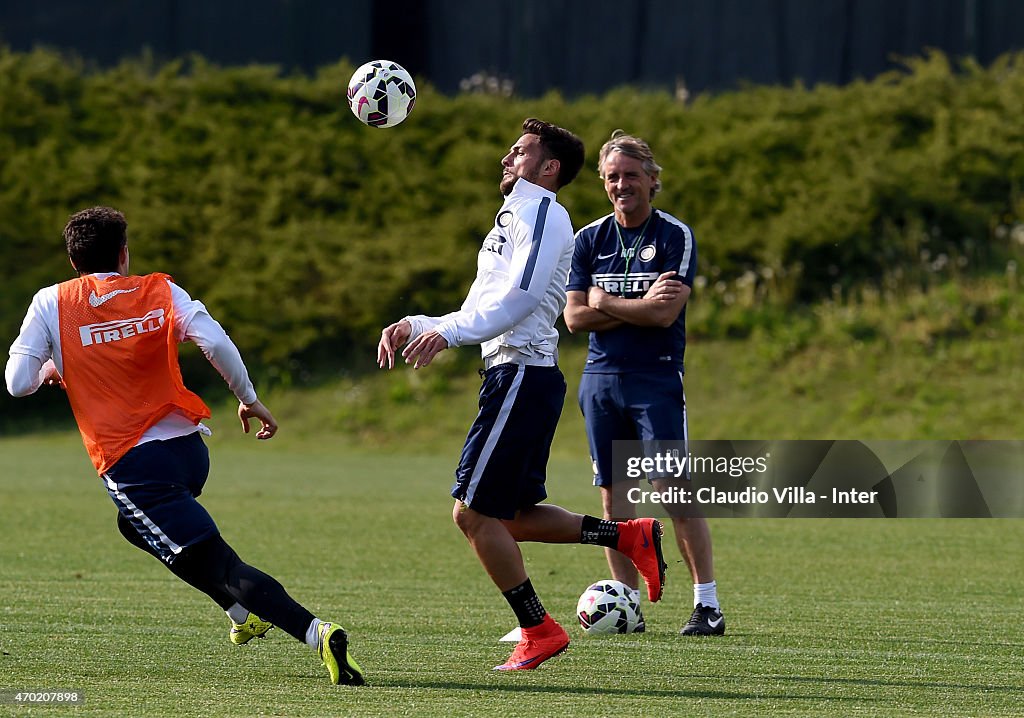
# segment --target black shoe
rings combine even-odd
[[[723,614],[720,610],[710,607],[706,607],[701,604],[697,604],[688,622],[680,631],[681,635],[696,635],[700,636],[721,635],[725,634],[725,623]]]
[[[633,631],[635,633],[644,633],[646,628],[645,621],[642,611],[638,611],[638,622],[636,626]]]

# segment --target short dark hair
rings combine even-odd
[[[541,146],[547,159],[557,159],[560,164],[559,172],[556,182],[558,189],[567,185],[576,177],[583,165],[585,157],[585,151],[584,144],[580,138],[568,130],[535,118],[527,118],[523,124],[523,134],[533,134],[539,136]]]
[[[126,219],[121,212],[112,208],[103,206],[85,209],[71,215],[64,229],[63,235],[69,257],[79,273],[109,272],[117,270],[120,250],[127,244]]]

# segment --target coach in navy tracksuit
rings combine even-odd
[[[477,275],[461,308],[443,316],[409,316],[383,329],[377,356],[379,367],[393,368],[397,348],[407,343],[401,355],[416,368],[428,365],[437,353],[450,347],[479,343],[485,367],[478,414],[468,434],[451,493],[455,501],[452,517],[518,618],[522,638],[507,661],[495,669],[505,671],[531,670],[568,647],[569,635],[543,608],[526,571],[517,542],[584,543],[619,549],[643,574],[651,601],[660,599],[664,583],[660,522],[647,518],[620,524],[574,513],[544,502],[547,459],[567,387],[557,364],[558,333],[554,325],[565,306],[565,286],[574,245],[570,216],[557,201],[556,191],[571,182],[584,162],[584,144],[569,131],[533,118],[523,123],[523,133],[502,160],[503,173],[500,188],[506,198],[478,252]]]
[[[571,332],[590,331],[589,352],[579,391],[595,475],[594,482],[601,489],[605,519],[629,519],[636,516],[635,505],[628,500],[627,491],[637,486],[636,481],[612,481],[613,440],[687,441],[686,406],[683,385],[683,358],[685,346],[685,309],[696,271],[697,248],[691,229],[676,218],[652,207],[651,202],[660,187],[659,168],[647,143],[617,130],[600,151],[598,169],[614,211],[578,231],[567,287],[566,323]],[[682,633],[686,635],[715,635],[724,633],[725,624],[719,605],[714,578],[711,535],[705,518],[672,516],[679,548],[693,576],[695,608]],[[636,588],[638,578],[632,563],[618,551],[606,551],[613,578]]]

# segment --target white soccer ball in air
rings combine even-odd
[[[594,583],[587,588],[580,597],[577,606],[577,614],[581,626],[586,633],[594,635],[605,634],[630,633],[636,630],[640,621],[640,607],[636,592],[625,584],[615,580],[609,579]]]
[[[372,127],[385,128],[394,126],[405,120],[411,112],[415,104],[416,88],[411,75],[399,64],[385,60],[374,60],[359,67],[353,74],[348,86],[347,96],[350,109],[360,121]]]

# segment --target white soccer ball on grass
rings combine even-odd
[[[577,606],[577,615],[581,626],[585,632],[592,635],[633,633],[640,623],[640,607],[636,591],[623,583],[612,579],[606,579],[590,585],[580,597]]]

